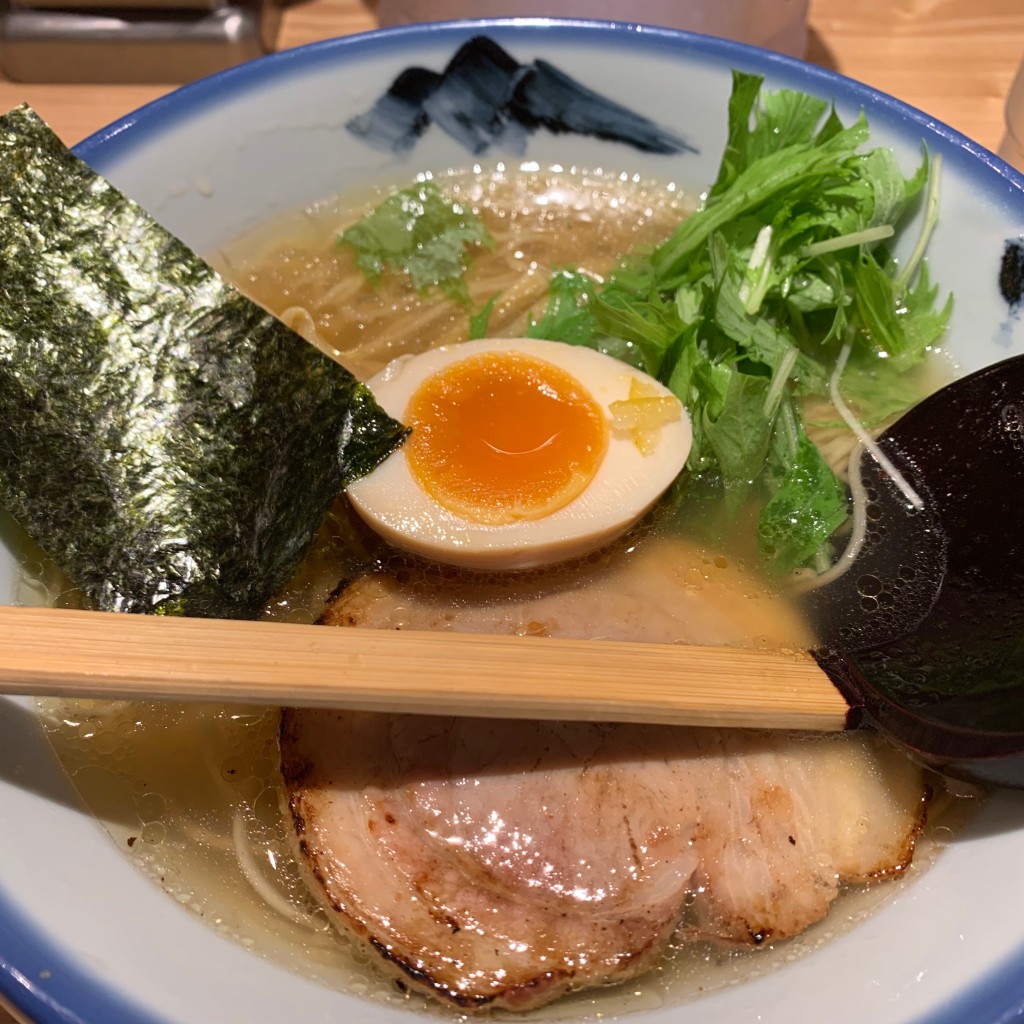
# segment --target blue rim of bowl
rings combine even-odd
[[[90,1021],[108,1024],[171,1024],[163,1017],[155,1014],[77,967],[61,947],[0,898],[0,1006],[5,1006],[37,1024],[85,1024]]]
[[[991,186],[993,176],[1002,179],[1008,194],[1024,194],[1024,174],[1015,170],[992,151],[921,110],[837,72],[781,54],[729,40],[634,22],[615,22],[578,19],[510,18],[430,23],[398,27],[320,41],[270,55],[225,70],[178,89],[139,108],[84,139],[73,150],[87,162],[113,162],[128,149],[193,115],[252,89],[343,60],[348,52],[355,50],[361,55],[406,47],[410,39],[462,39],[481,32],[514,31],[518,37],[531,32],[543,32],[548,41],[555,35],[570,36],[574,42],[600,42],[628,31],[642,45],[656,46],[667,51],[688,52],[727,64],[807,82],[872,111],[872,115],[941,141],[942,152],[973,175],[985,175]]]
[[[741,43],[638,23],[532,18],[440,22],[375,31],[324,41],[269,55],[182,87],[128,114],[80,142],[73,150],[88,163],[101,166],[111,164],[140,141],[154,136],[203,109],[209,109],[253,88],[344,59],[351,50],[364,54],[403,48],[412,39],[461,39],[480,32],[544,32],[548,41],[554,33],[571,36],[574,42],[599,42],[627,31],[643,45],[696,54],[715,61],[805,82],[919,133],[974,176],[984,176],[991,189],[994,177],[1001,179],[1007,195],[1024,202],[1024,175],[1014,170],[991,151],[916,108],[836,72]],[[167,1024],[166,1020],[76,967],[71,956],[5,900],[0,889],[0,999],[38,1024],[82,1024],[90,1020],[109,1024]],[[1024,950],[1021,946],[965,992],[913,1024],[1000,1024],[1024,1017]]]

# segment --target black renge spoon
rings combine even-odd
[[[879,439],[880,447],[923,500],[916,509],[892,479],[866,451],[859,458],[867,537],[847,571],[805,598],[823,648],[812,653],[851,705],[851,725],[866,720],[932,765],[951,775],[1024,788],[1024,498],[1024,355],[988,366],[939,390],[908,412]]]

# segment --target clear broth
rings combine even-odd
[[[282,815],[276,752],[277,711],[239,706],[185,706],[61,701],[42,704],[43,721],[51,744],[84,800],[128,859],[180,904],[225,936],[255,953],[300,975],[363,1000],[451,1017],[459,1014],[405,989],[379,968],[374,954],[333,927],[301,881]],[[585,990],[529,1014],[495,1013],[500,1017],[552,1020],[592,1020],[679,1003],[752,979],[808,955],[888,903],[932,864],[979,802],[975,799],[957,799],[945,792],[935,800],[909,870],[898,880],[848,888],[835,902],[826,918],[795,938],[749,950],[736,950],[687,939],[672,943],[656,966],[642,977],[613,988]]]

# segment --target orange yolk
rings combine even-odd
[[[607,450],[608,428],[601,408],[575,377],[551,363],[514,351],[475,355],[450,365],[424,381],[412,395],[403,419],[413,430],[403,449],[411,472],[421,488],[448,510],[476,523],[497,525],[545,517],[575,499],[591,482]]]

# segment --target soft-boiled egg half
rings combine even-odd
[[[403,446],[372,472],[349,486],[347,493],[355,509],[370,526],[395,546],[446,563],[481,570],[527,568],[580,556],[621,535],[647,511],[681,471],[689,454],[692,436],[688,415],[672,392],[642,372],[599,352],[563,343],[531,339],[481,339],[397,359],[367,382],[382,408],[412,429]]]

